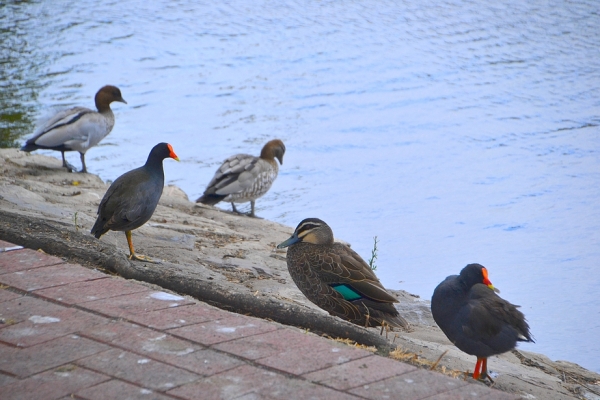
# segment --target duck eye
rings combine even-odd
[[[298,229],[298,233],[308,232],[309,231],[318,227],[318,225],[310,224],[305,224]]]

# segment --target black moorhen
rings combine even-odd
[[[449,276],[435,288],[431,302],[431,310],[435,321],[451,342],[464,352],[477,357],[477,361],[473,375],[474,379],[487,378],[493,382],[487,371],[487,357],[515,349],[517,341],[533,342],[528,325],[523,314],[512,304],[498,296],[488,277],[487,269],[479,264],[469,264],[457,275]]]
[[[104,196],[99,206],[97,219],[90,233],[99,238],[109,230],[118,231],[125,231],[130,251],[129,259],[155,263],[149,258],[142,255],[136,255],[134,249],[131,238],[131,231],[140,227],[150,219],[156,209],[164,187],[164,180],[163,159],[170,158],[180,161],[170,144],[164,143],[159,143],[152,149],[144,166],[130,171],[122,175],[113,182]]]

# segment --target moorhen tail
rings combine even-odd
[[[487,378],[493,382],[487,371],[487,360],[489,356],[500,354],[514,349],[518,341],[533,342],[528,325],[523,314],[518,310],[516,306],[498,296],[488,277],[487,269],[479,264],[469,264],[457,275],[449,276],[435,288],[431,302],[431,310],[435,321],[451,342],[464,352],[477,357],[477,361],[473,375],[474,379]]]
[[[164,187],[164,180],[163,159],[170,158],[180,161],[170,144],[164,143],[159,143],[152,149],[144,166],[130,171],[122,175],[112,183],[103,198],[98,208],[98,216],[91,232],[97,239],[110,230],[117,231],[124,231],[128,242],[130,253],[129,259],[142,261],[153,262],[150,258],[135,253],[131,238],[131,231],[140,227],[150,219],[156,209]]]

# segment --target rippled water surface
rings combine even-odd
[[[93,107],[93,95],[104,83],[118,85],[129,104],[113,103],[117,122],[112,134],[87,154],[88,169],[108,181],[144,162],[151,147],[161,141],[170,141],[182,162],[164,161],[167,180],[180,186],[192,200],[199,196],[222,159],[239,152],[258,154],[264,142],[277,137],[285,141],[287,151],[279,177],[269,194],[257,201],[257,215],[295,227],[304,217],[319,217],[330,224],[336,236],[347,241],[367,259],[375,236],[379,237],[377,272],[386,287],[408,290],[427,299],[443,277],[457,272],[470,261],[487,265],[491,279],[509,301],[522,305],[537,343],[520,347],[573,361],[600,373],[600,127],[600,19],[597,2],[589,1],[380,1],[128,1],[116,2],[25,2],[0,6],[2,68],[0,74],[0,131],[4,145],[23,141],[17,136],[34,131],[34,121],[58,108],[76,105]],[[70,154],[70,162],[80,166],[78,154]]]

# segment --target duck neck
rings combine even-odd
[[[109,118],[114,119],[114,115],[110,107],[106,107],[105,109],[98,109],[100,114],[104,115],[104,116]]]

